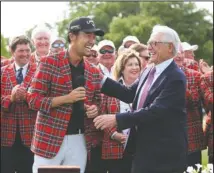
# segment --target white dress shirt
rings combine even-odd
[[[28,63],[22,67],[20,67],[15,61],[15,66],[16,76],[17,78],[19,71],[17,71],[21,68],[23,68],[22,72],[23,78],[24,79],[27,73],[29,63]]]
[[[96,66],[98,66],[98,68],[100,68],[105,76],[111,78],[113,78],[113,74],[112,71],[113,67],[112,66],[110,72],[105,66],[100,63]]]
[[[155,65],[156,70],[155,72],[153,81],[149,89],[151,88],[154,83],[164,70],[172,63],[173,59],[174,58],[171,58],[157,65]],[[138,107],[142,93],[144,89],[145,85],[143,85],[139,94],[137,106]]]

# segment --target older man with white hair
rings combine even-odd
[[[99,116],[94,119],[95,125],[96,128],[101,129],[116,127],[120,130],[131,128],[124,152],[134,155],[132,173],[183,173],[187,166],[187,122],[187,117],[185,109],[185,102],[186,80],[184,73],[178,68],[173,59],[173,57],[177,54],[180,41],[179,37],[176,31],[166,26],[156,25],[153,29],[148,42],[148,50],[151,56],[150,59],[155,65],[154,67],[146,68],[137,81],[129,88],[122,85],[107,77],[104,77],[101,91],[105,94],[117,98],[126,103],[132,103],[132,111],[130,112]]]
[[[31,40],[32,38],[32,42],[35,48],[35,51],[32,53],[30,61],[33,63],[37,63],[37,65],[39,64],[40,60],[40,58],[46,56],[50,55],[50,51],[51,35],[51,30],[44,26],[38,26],[32,31]]]
[[[182,42],[181,44],[183,49],[185,58],[190,59],[195,59],[194,50],[195,52],[198,48],[198,45],[190,45],[190,44],[186,42]]]

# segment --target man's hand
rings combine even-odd
[[[94,117],[98,116],[98,109],[96,105],[92,105],[90,106],[85,104],[86,112],[87,117],[90,118],[94,118]]]
[[[128,136],[122,133],[117,132],[114,136],[113,138],[117,141],[121,143],[121,144],[125,144],[126,141]]]
[[[16,94],[18,89],[20,85],[16,85],[15,88],[14,86],[11,92],[11,101],[14,102],[16,101]]]
[[[27,92],[25,88],[20,86],[19,86],[17,90],[16,91],[16,100],[18,101],[22,101],[26,100],[26,96]]]
[[[79,87],[75,89],[70,92],[66,97],[66,103],[73,103],[81,100],[85,100],[86,98],[86,91],[84,87]]]
[[[106,115],[101,115],[95,118],[93,121],[96,128],[99,129],[103,130],[103,129],[116,127],[117,123],[116,122],[116,115],[114,114],[104,114]]]
[[[203,59],[200,59],[199,62],[199,66],[200,70],[202,73],[206,73],[213,70],[212,69],[208,64],[207,61],[206,63]]]

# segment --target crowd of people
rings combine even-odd
[[[213,163],[213,67],[202,59],[197,62],[194,53],[200,47],[186,42],[181,42],[178,33],[171,28],[161,25],[154,26],[149,39],[147,43],[141,43],[136,36],[128,36],[121,40],[121,45],[117,50],[113,41],[104,39],[96,44],[96,36],[104,36],[104,32],[95,26],[94,21],[87,17],[81,17],[71,21],[68,28],[67,41],[67,47],[65,38],[60,37],[52,38],[50,29],[38,27],[33,30],[31,40],[23,34],[12,39],[9,46],[12,58],[1,57],[1,173],[38,173],[38,168],[43,165],[72,165],[79,166],[82,173],[183,173],[189,165],[195,167],[197,163],[202,164],[202,151],[208,147],[208,153],[209,163]],[[36,48],[34,52],[30,51],[32,47]]]

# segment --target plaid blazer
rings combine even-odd
[[[111,138],[111,137],[115,131],[116,133],[117,129],[116,128],[113,128],[109,129],[105,129],[104,131],[104,135],[102,143],[102,159],[120,159],[123,157],[124,145]],[[105,106],[104,110],[106,110],[105,114],[115,114],[120,112],[120,102],[118,99],[111,97],[105,96],[107,95],[102,95],[102,105]]]
[[[203,129],[202,122],[202,106],[201,108],[202,100],[202,96],[200,86],[200,80],[201,74],[198,72],[194,70],[186,68],[182,68],[185,74],[187,83],[186,96],[186,105],[187,117],[188,137],[188,149],[189,153],[200,150],[205,149],[205,145]]]
[[[196,60],[185,58],[184,59],[183,67],[184,66],[188,68],[199,72],[199,64]]]
[[[16,78],[14,63],[10,64],[1,68],[1,146],[12,146],[15,140],[15,138],[17,122],[18,121],[21,137],[23,144],[29,147],[30,147],[33,133],[36,116],[37,112],[29,109],[28,105],[26,101],[20,102],[14,102],[12,103],[10,99],[12,89],[17,85]],[[29,86],[36,70],[36,68],[35,64],[29,64],[27,73],[21,85],[22,86],[27,89]]]
[[[55,156],[59,150],[65,135],[69,121],[72,115],[72,104],[66,104],[59,106],[55,108],[51,108],[51,104],[53,97],[65,95],[72,91],[72,80],[70,70],[68,55],[66,52],[60,52],[62,53],[42,58],[39,66],[28,92],[27,99],[29,106],[33,109],[38,111],[32,143],[31,150],[36,154],[46,158],[51,158]],[[100,73],[96,67],[84,60],[84,69],[85,67],[84,75],[86,82],[85,86],[87,99],[85,103],[89,105],[94,104],[98,105],[101,99],[100,94],[101,81],[101,77]],[[93,121],[91,118],[86,124]],[[86,133],[88,132],[87,126],[85,129]]]
[[[202,74],[201,81],[201,88],[203,96],[204,99],[203,99],[205,107],[207,111],[210,111],[210,114],[207,115],[205,119],[206,123],[205,132],[206,140],[208,147],[208,154],[209,156],[213,156],[213,71],[211,72],[209,72],[203,75]]]
[[[14,60],[13,58],[8,58],[10,59],[5,59],[1,60],[1,67],[11,64],[15,61]]]
[[[204,100],[204,103],[207,110],[211,110],[213,107],[213,71],[207,73],[203,75],[202,74],[201,81],[200,85]]]

